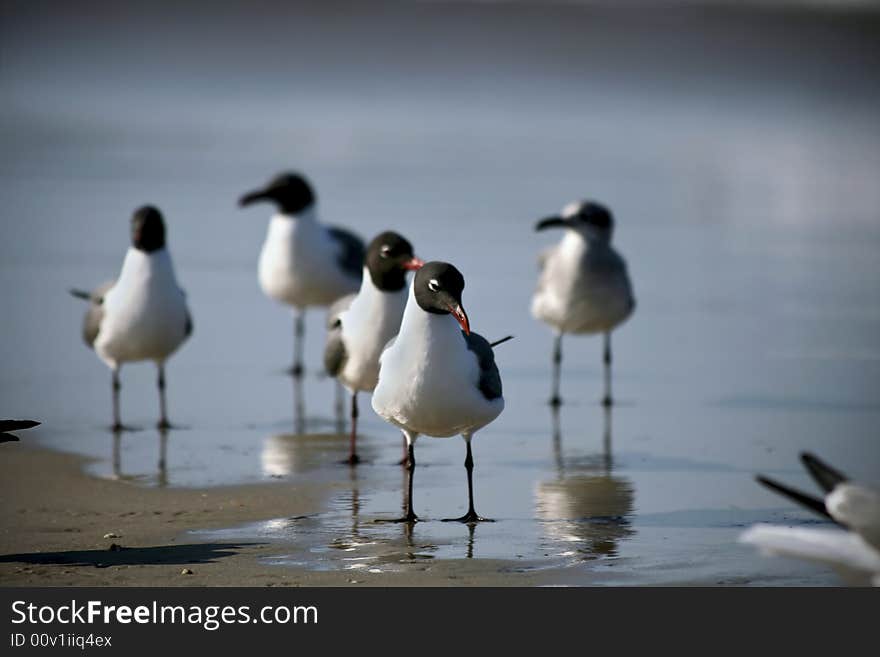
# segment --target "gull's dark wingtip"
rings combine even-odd
[[[821,488],[827,493],[831,492],[836,486],[847,481],[848,477],[820,459],[810,452],[801,452],[800,459],[812,477]]]
[[[833,519],[827,510],[823,500],[798,490],[759,474],[756,477],[756,481],[769,489],[790,499],[819,515],[829,519]]]
[[[41,421],[29,420],[0,420],[0,432],[4,432],[28,429],[41,425]]]

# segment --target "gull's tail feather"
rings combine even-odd
[[[813,454],[804,451],[800,456],[803,463],[813,478],[826,493],[830,493],[836,486],[847,481],[849,479],[840,472],[821,460]]]
[[[756,480],[766,487],[788,498],[818,514],[829,519],[834,520],[826,508],[823,500],[780,483],[761,475],[757,475]]]
[[[514,335],[510,335],[498,340],[491,343],[490,342],[490,347],[494,348],[495,347],[514,338]]]

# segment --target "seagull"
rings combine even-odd
[[[120,383],[119,376],[122,363],[151,360],[157,364],[160,408],[159,428],[171,428],[166,412],[164,363],[192,333],[193,325],[183,290],[178,285],[169,251],[166,247],[165,225],[160,211],[152,206],[144,206],[135,211],[131,220],[132,243],[126,254],[118,279],[103,285],[91,292],[71,290],[71,294],[89,302],[83,325],[83,339],[112,370],[113,431],[125,429],[120,419],[119,402]]]
[[[368,246],[361,287],[357,295],[340,299],[331,308],[331,314],[334,318],[327,339],[324,357],[326,371],[344,385],[351,393],[350,453],[347,462],[353,466],[360,461],[356,451],[357,395],[359,391],[371,392],[377,385],[379,374],[379,359],[386,344],[398,333],[407,299],[406,271],[417,270],[425,263],[414,255],[411,243],[396,232],[388,231],[377,235]]]
[[[813,478],[826,494],[823,500],[763,476],[756,477],[760,483],[839,525],[839,529],[792,527],[758,524],[750,528],[740,536],[740,542],[755,545],[765,553],[789,556],[829,564],[846,577],[858,583],[868,582],[880,587],[880,490],[852,482],[844,475],[812,454],[803,453],[800,458]]]
[[[303,374],[304,313],[308,306],[328,306],[341,297],[356,292],[360,288],[365,246],[360,238],[346,230],[321,224],[318,220],[315,195],[311,186],[304,177],[296,173],[281,173],[264,187],[246,194],[238,201],[241,207],[262,201],[275,203],[279,211],[270,220],[268,232],[259,257],[258,271],[260,286],[266,295],[279,302],[293,307],[295,312],[294,331],[294,362],[290,372],[297,377]]]
[[[536,231],[557,227],[566,228],[565,234],[559,244],[544,251],[539,258],[540,278],[530,306],[533,316],[553,327],[555,334],[553,357],[553,384],[550,405],[560,406],[559,383],[562,357],[561,344],[563,334],[602,333],[604,338],[605,393],[601,403],[606,407],[612,405],[611,386],[611,332],[631,315],[635,307],[635,303],[625,261],[611,245],[614,222],[611,212],[601,204],[591,201],[582,201],[568,204],[559,215],[543,219],[536,224]]]
[[[39,426],[42,422],[31,420],[13,420],[5,419],[0,421],[0,442],[8,442],[19,441],[19,438],[10,432],[23,430]]]
[[[400,428],[406,438],[408,451],[408,493],[406,515],[397,521],[412,523],[418,520],[413,510],[414,443],[421,434],[436,437],[447,437],[460,434],[465,441],[467,450],[464,464],[467,472],[469,503],[468,512],[460,518],[450,519],[468,523],[484,521],[474,510],[472,481],[473,465],[471,442],[474,433],[497,418],[504,408],[501,378],[494,359],[493,345],[482,337],[470,331],[469,320],[462,306],[461,296],[465,283],[462,274],[451,264],[436,261],[425,264],[414,276],[398,335],[388,345],[380,357],[379,379],[372,398],[373,409],[388,422]]]

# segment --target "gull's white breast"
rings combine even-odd
[[[365,267],[361,288],[348,310],[341,314],[342,338],[346,353],[345,363],[337,378],[350,389],[358,391],[372,391],[377,385],[379,373],[379,359],[387,343],[398,333],[407,300],[407,288],[391,292],[382,291],[376,288]]]
[[[128,361],[151,360],[162,362],[171,355],[186,338],[187,312],[185,296],[177,283],[168,251],[164,248],[149,254],[134,248],[129,248],[118,280],[104,297],[103,306],[104,314],[94,346],[99,356],[111,366]]]
[[[308,214],[296,217],[274,215],[270,221],[266,238],[259,257],[258,274],[261,287],[266,295],[280,302],[300,308],[315,305],[328,305],[341,296],[356,291],[360,283],[357,278],[341,268],[338,262],[342,247],[331,235],[325,227]]]
[[[451,315],[426,313],[417,305],[411,288],[398,337],[381,355],[379,378],[372,400],[373,409],[387,421],[409,431],[436,437],[446,437],[477,430],[494,420],[504,408],[503,398],[487,400],[478,387],[480,372],[476,355],[469,350],[457,322]]]
[[[531,308],[533,315],[564,333],[593,333],[610,331],[629,317],[634,307],[634,300],[625,262],[609,244],[600,241],[589,242],[574,230],[568,230],[560,243],[542,257],[543,266]]]

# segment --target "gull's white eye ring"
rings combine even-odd
[[[440,287],[438,281],[435,279],[431,279],[428,283],[428,287],[431,291],[435,292],[439,291]]]
[[[380,257],[384,258],[388,258],[389,257],[390,247],[389,245],[383,245],[380,249]]]

